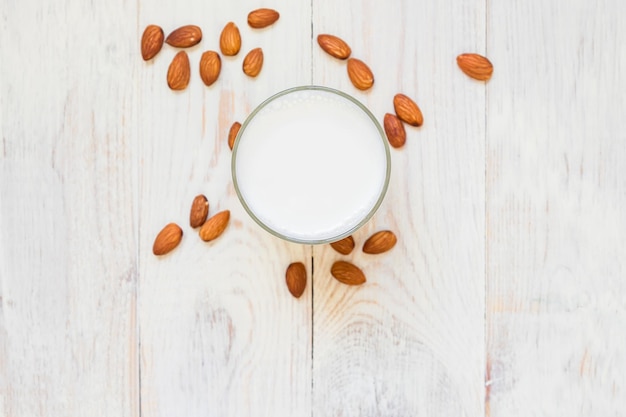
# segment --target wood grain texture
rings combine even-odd
[[[626,81],[626,30],[623,25],[624,3],[619,1],[574,1],[563,4],[534,1],[491,2],[489,25],[488,52],[496,69],[488,87],[488,136],[487,249],[488,408],[493,416],[567,415],[572,416],[619,416],[626,410],[626,349],[626,297],[624,251],[626,244],[626,166],[626,120],[624,116]]]
[[[138,25],[160,24],[166,33],[181,25],[196,24],[203,29],[203,42],[189,50],[192,72],[191,82],[186,90],[179,92],[169,90],[165,81],[167,67],[176,51],[166,45],[153,62],[140,66],[139,104],[140,190],[140,282],[139,315],[141,347],[141,408],[143,416],[222,416],[311,415],[311,286],[298,300],[291,296],[285,284],[285,270],[290,263],[301,261],[311,270],[311,247],[282,242],[264,231],[251,220],[239,203],[231,181],[231,153],[226,139],[233,121],[243,122],[246,116],[267,97],[286,88],[310,83],[310,7],[301,4],[287,6],[287,1],[272,4],[282,15],[274,25],[262,30],[251,29],[246,22],[248,11],[264,5],[258,2],[213,2],[185,1],[176,3],[159,1],[141,9]],[[208,88],[200,80],[198,65],[202,52],[209,49],[219,51],[219,33],[228,21],[234,21],[241,31],[242,49],[236,57],[222,57],[222,72],[216,83]],[[210,243],[202,242],[188,224],[189,206],[199,192],[208,196],[210,216],[224,209],[232,210],[230,224],[221,237]],[[151,254],[152,241],[162,226],[171,221],[179,222],[184,232],[182,244],[168,256],[157,258]],[[264,67],[257,78],[249,78],[242,71],[242,61],[248,50],[262,46],[265,56]]]
[[[138,416],[138,344],[136,328],[136,250],[137,234],[133,147],[134,122],[133,66],[129,58],[136,50],[135,4],[117,1],[96,4],[62,1],[51,4],[9,1],[0,7],[0,129],[1,133],[0,160],[0,416]]]
[[[424,124],[422,128],[407,127],[407,143],[402,149],[392,150],[392,172],[389,190],[384,203],[371,221],[354,235],[358,249],[351,255],[343,257],[327,246],[314,249],[314,415],[366,416],[385,415],[404,416],[427,415],[450,416],[483,414],[484,392],[484,189],[485,91],[483,85],[471,82],[456,67],[456,55],[467,50],[484,50],[485,2],[399,2],[395,4],[357,1],[342,2],[322,1],[313,3],[314,34],[327,33],[337,35],[350,44],[353,57],[363,60],[374,71],[375,83],[371,90],[362,93],[352,86],[346,73],[345,62],[329,57],[316,44],[313,53],[314,82],[342,89],[365,103],[381,122],[386,112],[393,112],[393,96],[400,91],[416,101],[424,113]],[[337,259],[351,260],[363,269],[369,281],[358,288],[342,285],[329,275],[330,266]],[[364,242],[372,233],[384,229],[391,229],[398,234],[398,244],[388,253],[367,256],[360,251]]]

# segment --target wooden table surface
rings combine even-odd
[[[626,408],[626,4],[621,0],[286,1],[77,1],[0,0],[0,415],[10,417],[51,416],[624,416]],[[392,96],[400,91],[414,98],[424,112],[424,126],[408,128],[405,148],[392,150],[392,178],[386,199],[374,218],[354,235],[358,246],[375,230],[396,231],[400,242],[387,254],[341,256],[328,246],[305,246],[280,241],[259,228],[242,209],[232,186],[227,135],[231,122],[242,121],[263,99],[285,88],[314,83],[343,90],[365,103],[380,120],[393,109]],[[166,69],[177,50],[167,44],[152,62],[142,61],[138,42],[147,24],[159,24],[167,34],[180,25],[195,24],[203,28],[203,42],[189,50],[193,76],[187,90],[173,93],[166,85]],[[314,40],[319,33],[337,34],[351,44],[353,55],[369,64],[377,81],[369,92],[356,91],[347,77],[345,63],[325,55]],[[204,87],[196,69],[203,50],[217,50],[221,29],[230,20],[240,27],[244,46],[237,57],[223,57],[221,78],[211,87]],[[211,213],[231,209],[231,222],[223,237],[205,244],[188,225],[190,202],[200,192],[209,198]],[[485,54],[495,65],[494,77],[487,83],[471,80],[457,68],[455,57],[464,51]],[[159,259],[151,253],[154,237],[167,222],[181,223],[185,236],[176,251]],[[369,281],[360,287],[347,287],[330,277],[330,265],[341,258],[361,266]],[[310,280],[300,300],[289,295],[283,279],[288,263],[305,262]],[[273,7],[282,14],[278,23],[261,31],[247,27],[246,14],[256,7]],[[262,47],[266,57],[262,73],[253,80],[240,71],[244,54],[254,47]]]

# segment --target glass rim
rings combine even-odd
[[[246,118],[239,130],[234,143],[231,159],[231,174],[235,191],[240,202],[245,210],[252,219],[267,232],[281,239],[295,243],[314,245],[331,243],[342,239],[352,234],[370,220],[376,212],[382,203],[388,189],[391,170],[391,158],[390,149],[383,128],[369,109],[362,103],[350,95],[344,92],[333,88],[317,85],[303,85],[290,88],[277,92],[266,99],[253,110]],[[273,101],[285,95],[300,91],[324,91],[341,97],[350,101],[366,114],[376,128],[385,151],[385,160],[386,164],[385,179],[376,202],[364,217],[355,225],[344,232],[332,237],[320,239],[303,239],[285,235],[273,229],[256,216],[253,210],[249,207],[242,194],[237,180],[236,165],[237,155],[240,139],[249,124],[260,111]]]

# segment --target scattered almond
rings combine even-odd
[[[264,59],[263,52],[261,48],[255,48],[248,53],[244,59],[242,67],[244,73],[251,77],[256,77],[260,72],[262,68]]]
[[[353,236],[348,236],[338,241],[330,243],[331,247],[338,252],[343,255],[347,255],[351,253],[355,246],[355,242]]]
[[[306,269],[304,264],[300,262],[296,262],[289,265],[286,271],[286,283],[289,291],[294,297],[299,298],[303,293],[306,287],[306,283],[307,279]]]
[[[358,285],[362,284],[366,282],[366,278],[363,272],[359,268],[352,264],[348,262],[344,261],[336,261],[331,268],[331,273],[334,278],[343,283],[349,285]]]
[[[164,35],[163,31],[160,26],[154,25],[148,25],[145,29],[142,36],[141,43],[141,51],[143,59],[147,61],[151,59],[158,54],[161,49],[163,45],[164,39]]]
[[[363,247],[363,252],[370,254],[379,254],[387,251],[394,247],[397,241],[395,234],[391,231],[387,230],[377,232],[367,239]]]
[[[473,53],[465,53],[457,56],[457,63],[460,69],[468,76],[477,80],[486,81],[491,78],[493,71],[493,65],[487,58],[481,55]]]
[[[223,29],[220,36],[220,49],[223,54],[227,56],[235,56],[240,51],[241,45],[241,37],[240,32],[238,28],[233,22],[229,22]]]
[[[417,104],[413,100],[407,96],[399,93],[394,96],[393,102],[395,111],[397,116],[404,122],[410,125],[415,126],[421,126],[423,123],[423,116],[421,111]]]
[[[193,46],[197,44],[201,41],[202,37],[202,33],[201,29],[197,26],[193,25],[187,25],[178,28],[169,34],[165,42],[174,47],[183,48],[187,48]]]
[[[349,58],[347,63],[347,67],[348,75],[352,83],[357,89],[362,90],[366,90],[372,87],[374,81],[374,77],[372,72],[368,66],[363,62],[355,58]]]
[[[221,69],[221,59],[218,53],[214,51],[209,50],[204,52],[201,57],[199,67],[200,76],[202,80],[206,86],[210,86],[218,79]]]
[[[167,78],[168,86],[173,90],[184,90],[188,86],[190,79],[190,65],[188,56],[185,51],[181,51],[176,54],[168,69]]]
[[[405,144],[406,140],[406,133],[403,125],[401,120],[396,116],[392,114],[388,113],[384,115],[384,129],[387,136],[389,142],[392,147],[396,148],[400,148]]]
[[[336,58],[344,60],[348,58],[351,54],[351,49],[347,43],[338,37],[328,34],[320,34],[317,38],[318,43],[323,50],[330,55]]]
[[[153,253],[158,256],[163,255],[168,253],[178,246],[182,238],[183,232],[181,228],[177,224],[173,223],[169,223],[160,231],[155,240],[153,246]]]
[[[205,222],[207,218],[209,210],[209,204],[207,199],[205,195],[200,194],[194,198],[191,208],[190,213],[190,227],[195,228],[202,226]]]
[[[232,150],[238,133],[242,125],[238,122],[234,122],[229,131],[228,138],[228,144],[230,149]]]
[[[201,228],[199,232],[200,238],[205,241],[211,241],[219,237],[223,232],[227,226],[230,218],[230,210],[226,210],[218,213],[213,216],[206,221]]]
[[[259,8],[261,9],[254,10],[249,13],[247,20],[250,27],[255,28],[264,28],[271,25],[277,21],[280,17],[279,13],[275,10],[266,8]]]

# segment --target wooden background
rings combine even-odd
[[[0,0],[0,415],[10,417],[51,416],[617,416],[626,413],[626,27],[626,4],[621,0],[286,1],[77,1]],[[283,242],[262,231],[241,209],[231,182],[227,131],[234,120],[242,121],[260,101],[285,88],[313,83],[338,88],[364,102],[382,120],[398,91],[415,98],[425,114],[424,127],[409,129],[406,147],[392,151],[393,175],[385,202],[371,222],[354,235],[359,246],[373,232],[387,227],[397,232],[400,242],[390,253],[374,256],[359,252],[345,258],[326,246],[309,247]],[[142,61],[138,42],[147,24],[159,24],[166,33],[184,24],[199,24],[205,36],[200,44],[189,50],[193,72],[187,91],[170,92],[164,79],[175,49],[166,45],[153,62]],[[377,81],[365,94],[349,84],[344,63],[326,56],[314,42],[318,33],[334,33],[349,42],[355,56],[370,64]],[[209,89],[202,84],[196,69],[203,50],[217,49],[220,30],[231,19],[242,29],[243,51],[235,58],[224,58],[221,78]],[[202,243],[188,224],[189,204],[198,192],[208,196],[212,213],[229,208],[233,214],[227,233],[211,244]],[[488,84],[470,80],[456,66],[455,57],[464,52],[487,54],[496,68]],[[182,224],[185,235],[179,248],[159,259],[150,253],[155,234],[170,220]],[[358,289],[337,283],[328,272],[336,259],[350,259],[364,270],[369,281]],[[305,261],[312,279],[301,299],[292,299],[284,284],[284,269],[292,261]],[[246,25],[247,12],[258,7],[273,7],[282,15],[271,28],[255,31]],[[265,67],[255,80],[240,72],[244,53],[259,45],[265,52]]]

